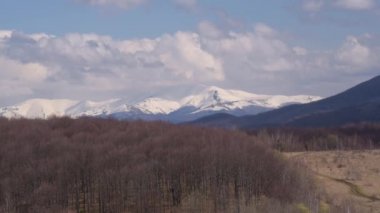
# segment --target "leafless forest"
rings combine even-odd
[[[254,137],[260,142],[270,146],[273,148],[282,152],[293,152],[316,151],[332,151],[355,150],[363,150],[380,149],[380,125],[372,123],[363,123],[361,124],[354,124],[336,128],[281,128],[263,129],[252,131],[248,131],[248,134]]]
[[[242,132],[184,126],[177,126],[161,122],[127,122],[90,118],[77,119],[61,118],[52,118],[48,120],[28,120],[22,119],[14,120],[0,119],[0,212],[40,213],[47,212],[222,212],[324,212],[323,196],[308,173],[301,165],[290,163],[277,151],[271,148],[278,146],[280,141],[294,137],[294,132],[286,133],[266,131],[249,135]],[[345,212],[340,209],[331,207],[329,212]],[[290,142],[280,146],[290,147]]]

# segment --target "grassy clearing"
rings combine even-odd
[[[322,187],[326,193],[329,201],[333,205],[345,205],[348,203],[355,205],[360,212],[367,213],[380,213],[380,150],[374,150],[370,151],[340,151],[310,152],[288,153],[284,154],[290,159],[305,164],[314,173],[320,187]]]
[[[355,184],[343,179],[339,179],[327,176],[328,175],[317,174],[323,177],[327,178],[333,181],[335,181],[339,183],[341,183],[349,187],[352,194],[356,196],[365,198],[370,200],[371,201],[380,201],[380,199],[377,197],[373,195],[369,195],[364,192],[363,191],[358,185],[355,185]]]

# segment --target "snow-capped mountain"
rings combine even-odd
[[[170,100],[156,97],[152,97],[137,101],[122,99],[115,99],[98,102],[92,101],[62,100],[31,99],[19,104],[12,106],[0,108],[0,115],[9,118],[16,118],[20,117],[33,118],[47,118],[51,116],[62,116],[79,117],[83,116],[110,117],[121,119],[167,120],[174,122],[181,122],[196,119],[208,115],[221,112],[229,113],[233,115],[242,115],[255,114],[295,103],[307,103],[320,100],[320,97],[312,96],[282,96],[260,95],[237,90],[227,90],[216,87],[209,87],[196,94],[192,94],[176,100]]]
[[[213,111],[228,110],[243,109],[246,107],[253,105],[271,109],[295,103],[306,103],[321,99],[320,97],[310,96],[279,96],[259,95],[242,91],[236,90],[226,90],[216,87],[209,87],[199,94],[186,97],[181,101],[181,105],[186,106],[192,106],[197,108],[201,111],[209,110]]]
[[[23,117],[30,118],[46,118],[53,115],[60,116],[64,116],[69,108],[75,105],[77,102],[72,100],[62,99],[51,100],[43,99],[31,99],[19,104],[12,106],[0,108],[0,116],[11,118],[19,118]]]
[[[238,116],[247,115],[252,115],[278,108],[291,104],[312,102],[321,99],[321,97],[300,95],[301,96],[283,96],[259,95],[238,90],[227,90],[216,87],[209,87],[195,95],[190,95],[182,99],[180,102],[181,107],[177,110],[169,114],[171,121],[188,121],[200,118],[201,117],[217,113],[227,113]]]

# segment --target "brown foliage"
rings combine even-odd
[[[239,212],[242,204],[246,206],[258,204],[263,200],[275,200],[279,207],[298,202],[304,202],[312,205],[316,196],[311,180],[296,167],[292,167],[279,155],[259,142],[255,142],[252,137],[239,132],[183,126],[177,126],[160,122],[125,122],[87,118],[74,120],[67,118],[52,118],[48,120],[12,120],[0,119],[0,212],[170,212],[177,211],[182,212],[191,211]],[[286,208],[278,207],[285,212]]]

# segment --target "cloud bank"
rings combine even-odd
[[[102,6],[113,6],[118,7],[124,9],[129,9],[136,6],[140,5],[146,2],[148,0],[80,0],[81,2],[86,3],[91,5]]]
[[[142,5],[145,3],[151,2],[153,0],[77,0],[79,1],[86,4],[103,7],[115,7],[126,10],[133,8],[137,6]],[[191,11],[195,10],[198,6],[198,1],[196,0],[170,0],[170,2],[183,9]]]
[[[356,10],[362,10],[373,9],[376,5],[374,0],[336,0],[335,5],[336,3],[336,6],[347,9]]]
[[[15,31],[0,31],[0,88],[2,92],[0,96],[0,103],[13,99],[29,97],[91,99],[100,99],[118,97],[132,97],[164,93],[174,93],[179,87],[194,87],[202,85],[214,85],[231,88],[242,89],[260,93],[292,94],[307,93],[322,95],[324,91],[320,87],[322,81],[335,78],[354,79],[359,75],[368,76],[376,74],[376,69],[380,68],[380,51],[378,46],[367,44],[375,37],[363,36],[348,36],[338,48],[324,51],[309,49],[286,40],[282,33],[263,23],[258,23],[251,29],[243,32],[223,31],[210,22],[200,22],[197,32],[177,32],[173,34],[165,34],[155,38],[147,38],[131,40],[118,40],[109,36],[73,33],[62,36],[55,36],[43,34],[27,34]],[[308,82],[314,82],[311,86]]]
[[[354,10],[358,11],[363,10],[371,10],[376,8],[377,6],[375,0],[303,0],[302,3],[302,9],[305,11],[314,13],[319,11],[326,7],[327,8],[335,8],[347,10]]]

